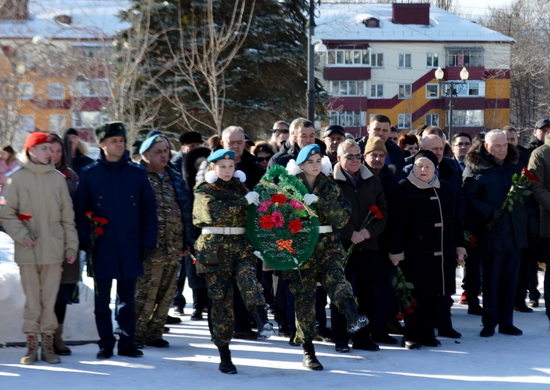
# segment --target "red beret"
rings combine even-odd
[[[36,145],[46,143],[51,143],[52,141],[52,137],[48,134],[41,132],[33,132],[27,137],[25,141],[24,146],[25,151],[28,151],[28,149]]]

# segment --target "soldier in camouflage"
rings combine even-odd
[[[331,300],[346,317],[348,322],[347,329],[349,333],[354,333],[368,324],[367,318],[357,313],[357,305],[354,298],[351,285],[346,281],[342,264],[342,260],[344,253],[338,234],[333,231],[342,228],[347,222],[351,214],[351,202],[343,196],[339,187],[325,176],[330,173],[330,162],[326,156],[326,163],[321,157],[319,145],[314,144],[303,147],[295,162],[290,161],[286,169],[292,174],[296,174],[310,192],[304,196],[303,202],[308,205],[314,204],[319,220],[319,239],[312,256],[297,269],[284,271],[283,276],[291,291],[295,296],[295,305],[297,329],[296,342],[302,344],[304,355],[303,366],[312,370],[322,370],[323,367],[316,357],[312,342],[315,331],[315,307],[317,282],[321,283],[327,292]]]
[[[262,292],[262,288],[256,277],[256,258],[253,254],[253,250],[245,233],[245,229],[248,204],[259,204],[259,195],[255,192],[249,192],[243,183],[247,179],[242,171],[235,171],[235,152],[221,149],[208,156],[208,160],[210,171],[206,172],[205,181],[198,184],[195,189],[195,198],[193,208],[193,221],[196,226],[202,228],[202,233],[195,246],[197,261],[197,273],[205,278],[209,296],[212,302],[212,340],[219,350],[221,359],[219,368],[222,373],[235,374],[237,371],[231,360],[229,346],[233,333],[234,314],[233,309],[233,281],[235,279],[247,308],[255,318],[258,328],[258,338],[267,338],[274,334],[272,326],[267,322],[267,308]]]
[[[181,175],[174,169],[167,165],[170,154],[169,142],[161,135],[153,135],[144,141],[139,149],[142,156],[142,165],[146,168],[149,181],[154,191],[157,205],[158,227],[157,246],[148,257],[143,259],[144,275],[138,278],[136,292],[136,325],[135,342],[138,347],[145,345],[160,348],[169,348],[169,342],[161,338],[168,313],[175,292],[178,267],[181,256],[186,254],[193,243],[193,237],[190,193]]]

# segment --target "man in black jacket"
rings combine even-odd
[[[315,134],[315,128],[313,122],[310,121],[304,118],[298,118],[293,120],[290,126],[290,134],[289,138],[282,149],[278,153],[273,156],[269,162],[268,169],[272,167],[276,164],[286,167],[287,163],[292,159],[296,160],[298,154],[303,147],[316,143]]]

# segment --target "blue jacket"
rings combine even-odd
[[[131,162],[127,150],[119,162],[108,162],[103,155],[96,161],[83,169],[75,199],[75,214],[80,243],[85,244],[90,243],[91,222],[84,214],[90,210],[94,216],[106,218],[109,222],[102,226],[104,233],[95,240],[95,250],[93,256],[94,274],[99,279],[118,279],[133,278],[143,274],[143,267],[140,255],[140,247],[157,247],[157,229],[158,221],[155,194],[149,182],[145,169],[138,164]]]

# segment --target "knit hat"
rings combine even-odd
[[[373,137],[369,137],[365,146],[364,154],[366,155],[367,154],[372,152],[373,151],[381,151],[387,154],[387,150],[384,142],[380,137],[374,136]]]
[[[311,144],[306,146],[301,149],[296,159],[296,164],[299,165],[305,162],[311,156],[316,154],[320,154],[320,149],[319,145],[315,144]]]
[[[74,135],[79,136],[79,135],[76,129],[72,128],[68,128],[70,129],[67,129],[64,135]]]
[[[26,139],[24,145],[25,152],[27,150],[36,145],[42,144],[45,143],[51,143],[52,141],[52,137],[48,134],[41,132],[32,132]]]
[[[97,142],[99,143],[103,142],[106,138],[117,136],[122,136],[126,141],[126,130],[124,124],[121,122],[111,122],[103,124],[95,129],[95,134]]]
[[[433,163],[434,167],[438,167],[438,160],[437,156],[431,151],[429,150],[421,150],[414,156],[413,165],[417,160],[421,158],[426,158],[430,160]]]
[[[235,152],[230,150],[220,149],[211,154],[208,158],[207,160],[210,164],[210,162],[215,162],[221,159],[230,159],[234,160],[235,158]]]

